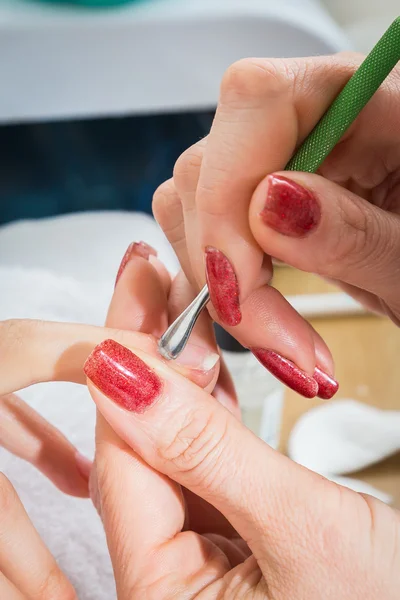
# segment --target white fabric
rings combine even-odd
[[[0,320],[11,318],[33,318],[88,323],[98,325],[103,324],[119,262],[130,241],[144,239],[159,251],[170,270],[176,270],[176,263],[171,251],[155,223],[150,217],[138,214],[111,213],[95,214],[88,213],[34,222],[20,222],[0,229]],[[0,449],[0,468],[13,483],[38,531],[76,588],[80,600],[112,600],[115,596],[112,571],[101,523],[90,501],[71,498],[61,493],[30,465]],[[92,457],[95,416],[94,406],[84,386],[61,383],[49,383],[35,386],[21,392],[20,396],[60,429],[85,455]]]
[[[291,434],[288,447],[290,457],[297,462],[326,477],[350,488],[373,495],[388,503],[392,500],[390,496],[360,481],[343,476],[363,469],[384,459],[400,450],[400,411],[386,411],[349,399],[334,401],[318,406],[301,417],[295,426]]]

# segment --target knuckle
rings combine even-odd
[[[207,140],[203,140],[193,145],[180,155],[175,164],[173,172],[173,178],[177,189],[184,197],[186,194],[195,192],[197,186],[199,175],[204,153],[205,141]]]
[[[8,518],[9,514],[14,510],[17,504],[19,504],[19,499],[17,494],[13,486],[9,480],[4,474],[5,473],[0,473],[0,511],[1,519]]]
[[[288,89],[288,81],[285,76],[286,66],[286,62],[282,60],[277,60],[246,58],[233,63],[224,74],[221,85],[220,102],[229,104],[245,102],[247,107],[249,100],[254,99],[258,107],[260,100],[264,100],[266,95],[279,95]]]
[[[71,584],[56,564],[54,564],[50,569],[34,595],[33,598],[37,598],[37,600],[53,600],[57,597],[57,600],[76,600],[76,594],[74,589]]]
[[[174,437],[158,450],[162,460],[167,462],[178,473],[194,484],[205,488],[212,487],[217,479],[221,480],[220,473],[220,467],[223,462],[222,456],[226,454],[228,445],[227,432],[227,417],[222,413],[218,413],[197,409],[188,414],[185,419],[175,430]]]
[[[180,214],[182,210],[180,197],[177,192],[173,181],[170,179],[159,186],[156,190],[153,196],[152,207],[153,213],[155,218],[162,228],[164,223],[168,223],[171,218],[171,213],[174,214],[178,211]]]
[[[181,200],[171,179],[160,186],[156,191],[153,198],[153,214],[155,218],[167,237],[169,241],[174,247],[182,242],[185,238],[183,214]]]

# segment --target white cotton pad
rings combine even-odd
[[[362,469],[380,461],[400,450],[400,411],[385,411],[350,399],[333,401],[317,407],[311,410],[301,417],[295,426],[290,437],[288,449],[290,457],[297,462],[321,474],[344,474],[354,472]]]

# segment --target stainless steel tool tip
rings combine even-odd
[[[168,328],[160,339],[158,344],[160,353],[163,357],[169,360],[174,360],[181,354],[184,349],[200,314],[208,302],[210,298],[207,285],[205,285],[196,298],[192,302]]]

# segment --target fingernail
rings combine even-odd
[[[319,388],[317,396],[323,399],[331,399],[335,395],[339,388],[339,383],[332,377],[318,367],[316,367],[314,373],[313,377],[317,383]]]
[[[89,356],[84,366],[84,373],[102,393],[126,410],[134,412],[142,412],[151,406],[160,395],[162,384],[158,376],[143,361],[127,348],[113,340],[108,339],[99,344]]]
[[[242,317],[240,309],[239,296],[239,288],[236,274],[228,258],[220,251],[213,247],[209,246],[205,248],[206,264],[206,275],[211,301],[221,321],[228,326],[235,326],[239,324]]]
[[[276,378],[298,393],[308,398],[314,398],[318,393],[318,384],[316,380],[305,372],[297,367],[293,362],[283,357],[279,354],[273,351],[259,348],[250,348],[251,351],[263,366],[269,370]]]
[[[267,179],[268,188],[264,207],[260,214],[260,216],[265,224],[283,235],[294,237],[302,237],[317,227],[321,218],[321,213],[319,204],[313,193],[297,183],[282,176],[270,175]]]
[[[188,343],[180,356],[175,361],[178,365],[199,371],[207,372],[214,368],[220,357],[218,353],[210,352],[209,349],[190,343]]]
[[[76,462],[78,470],[83,478],[86,480],[89,480],[90,475],[92,467],[93,462],[79,452],[76,452],[75,457]]]
[[[146,243],[142,241],[137,242],[132,242],[128,247],[124,255],[120,264],[116,278],[115,285],[116,285],[118,281],[126,267],[128,263],[133,257],[138,256],[148,260],[150,255],[157,256],[156,250]]]

